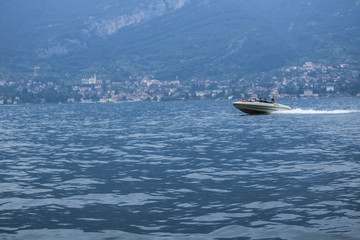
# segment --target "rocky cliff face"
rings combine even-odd
[[[49,42],[34,50],[38,57],[43,58],[48,58],[53,56],[70,54],[75,51],[76,51],[88,48],[86,42],[93,37],[97,37],[104,38],[109,37],[115,34],[124,27],[133,27],[155,18],[160,17],[166,14],[170,14],[175,11],[182,8],[189,0],[159,0],[155,1],[151,1],[139,6],[128,7],[128,12],[122,13],[119,10],[119,14],[115,13],[117,9],[121,10],[123,6],[116,3],[101,4],[96,7],[98,10],[95,16],[89,16],[86,18],[83,16],[78,16],[83,18],[79,26],[80,28],[71,33],[64,33],[66,34],[77,35],[77,38],[65,38],[64,40],[65,35],[60,35],[57,39],[52,36],[47,40]],[[108,12],[111,8],[112,12]]]
[[[129,13],[118,15],[120,16],[105,17],[102,19],[93,21],[88,28],[83,31],[89,33],[93,33],[97,36],[101,37],[110,36],[116,33],[121,29],[125,27],[134,25],[139,24],[157,17],[159,17],[171,12],[179,9],[183,7],[188,1],[184,0],[160,0],[156,1],[153,1],[142,7],[140,7],[130,11]]]

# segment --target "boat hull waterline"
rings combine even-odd
[[[252,114],[269,114],[273,112],[290,110],[292,109],[288,106],[281,104],[276,103],[258,102],[238,101],[237,102],[233,102],[233,105],[239,110],[245,113]]]

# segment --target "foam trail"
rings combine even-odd
[[[275,113],[288,114],[343,114],[360,112],[359,110],[321,110],[307,109],[303,109],[298,108],[287,111],[280,111]]]

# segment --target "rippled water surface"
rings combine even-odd
[[[284,104],[292,104],[293,110],[285,113],[255,116],[243,114],[226,101],[201,101],[154,103],[39,105],[0,106],[0,239],[360,239],[360,98],[338,98],[331,99],[283,100]]]

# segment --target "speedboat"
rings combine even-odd
[[[273,102],[262,102],[258,101],[240,100],[242,101],[233,102],[233,105],[239,110],[245,113],[252,114],[268,114],[277,111],[283,111],[290,110],[292,109],[288,106],[281,104],[280,104]]]

